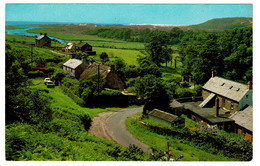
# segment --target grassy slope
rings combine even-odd
[[[236,17],[238,18],[225,18],[213,19],[205,22],[201,24],[188,26],[187,28],[189,28],[197,30],[214,31],[224,31],[224,30],[236,28],[249,26],[252,25],[252,18],[242,18]]]
[[[37,78],[35,79],[31,79],[32,83],[31,88],[48,91],[47,96],[52,97],[51,107],[53,111],[53,119],[49,122],[47,127],[39,127],[42,125],[35,126],[31,126],[27,124],[13,124],[10,126],[6,126],[7,142],[8,143],[19,140],[25,148],[22,148],[22,152],[14,152],[19,154],[18,160],[58,160],[89,161],[94,161],[129,160],[128,158],[122,157],[117,158],[112,156],[108,151],[114,151],[115,148],[125,149],[108,140],[97,138],[88,134],[85,130],[80,118],[88,114],[92,118],[99,113],[107,110],[97,108],[93,109],[81,107],[74,103],[72,99],[65,95],[63,93],[60,87],[48,88],[43,84],[43,78]],[[7,153],[14,153],[8,149],[7,149]],[[8,139],[12,137],[12,141]]]
[[[167,142],[171,143],[170,144],[170,151],[172,151],[174,157],[178,157],[182,155],[185,156],[181,159],[184,161],[234,161],[234,159],[232,159],[226,158],[221,156],[208,153],[195,147],[191,144],[185,144],[184,141],[168,136],[165,136],[161,135],[151,132],[144,128],[139,125],[138,124],[136,119],[134,118],[129,118],[127,121],[128,128],[130,132],[134,134],[137,138],[149,146],[153,147],[162,151],[165,151],[167,148]]]

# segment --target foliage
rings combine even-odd
[[[100,55],[100,59],[102,60],[102,63],[105,63],[109,61],[109,58],[107,53],[106,52],[102,52]]]
[[[161,34],[163,35],[159,34],[161,35],[152,36],[149,41],[147,45],[145,47],[146,52],[148,53],[149,57],[153,63],[154,62],[157,66],[160,66],[160,63],[166,62],[171,60],[171,55],[172,51],[170,47],[168,47],[169,43],[169,40],[165,35]]]
[[[53,74],[52,73],[51,79],[54,80],[56,85],[59,85],[57,84],[61,83],[62,79],[66,76],[66,72],[59,68],[56,68],[56,69]]]
[[[164,84],[160,78],[156,78],[155,76],[151,75],[146,75],[142,78],[138,79],[135,83],[135,91],[137,95],[138,96],[144,99],[146,99],[146,102],[144,110],[146,109],[151,110],[154,108],[162,108],[168,106],[169,103],[172,95],[170,91],[168,90],[166,85]]]
[[[180,56],[183,62],[182,73],[185,74],[192,74],[194,79],[196,83],[203,84],[207,81],[211,74],[211,71],[216,70],[218,75],[228,79],[244,83],[252,80],[252,27],[246,27],[244,28],[236,28],[232,30],[221,33],[210,33],[197,35],[196,37],[187,39],[183,39],[180,48]]]

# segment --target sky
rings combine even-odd
[[[252,17],[252,5],[248,4],[177,4],[5,4],[5,17],[6,21],[21,21],[54,22],[83,23],[108,24],[156,24],[179,25],[192,25],[202,23],[213,18],[236,17]]]

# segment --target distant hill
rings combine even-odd
[[[252,25],[252,18],[239,17],[235,17],[233,18],[221,18],[209,20],[203,23],[195,25],[185,26],[187,27],[182,27],[183,30],[195,30],[212,31],[222,31],[235,28],[244,27]]]

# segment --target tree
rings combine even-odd
[[[103,64],[109,61],[109,58],[107,53],[106,52],[102,52],[100,55],[100,59],[101,59]]]
[[[151,110],[155,108],[164,108],[168,106],[172,97],[172,93],[163,82],[160,78],[157,78],[153,75],[145,75],[145,76],[141,78],[135,82],[135,91],[138,97],[141,97],[142,99],[146,99],[145,106],[145,108],[143,109]]]
[[[148,53],[151,60],[158,66],[160,66],[161,63],[166,62],[171,60],[171,55],[172,51],[171,48],[168,47],[169,43],[168,37],[164,34],[160,34],[160,33],[151,37],[148,44],[145,47],[146,52]]]

